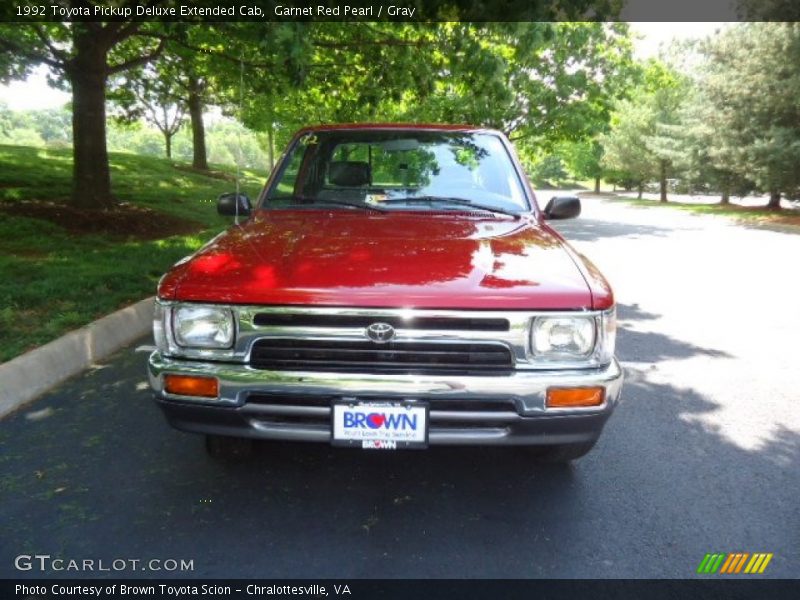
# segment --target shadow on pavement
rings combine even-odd
[[[617,316],[618,322],[622,321],[637,320],[653,320],[658,319],[660,315],[642,310],[637,303],[629,305],[623,304],[617,304]]]
[[[536,466],[514,450],[453,448],[376,454],[303,444],[264,445],[254,461],[228,466],[205,456],[202,438],[170,430],[143,385],[145,355],[128,352],[117,355],[108,366],[85,374],[0,423],[0,574],[6,577],[98,577],[116,573],[14,572],[13,557],[24,553],[76,558],[192,559],[195,570],[170,577],[691,577],[705,552],[775,552],[767,576],[795,576],[800,562],[796,537],[800,524],[797,508],[800,435],[788,429],[776,431],[757,450],[742,448],[703,420],[720,408],[698,390],[649,382],[646,373],[629,367],[623,399],[594,452],[569,467]],[[688,344],[659,335],[635,342],[654,347],[653,357],[704,352]],[[125,577],[160,576],[164,573],[126,571]],[[632,339],[623,331],[620,342],[623,352]]]
[[[732,358],[730,354],[721,350],[699,347],[689,342],[683,341],[658,332],[641,332],[630,328],[630,322],[643,320],[647,321],[659,319],[660,315],[643,311],[636,305],[617,304],[618,323],[617,344],[617,355],[620,361],[626,362],[649,363],[655,363],[662,360],[673,359],[691,358],[699,355],[711,358]]]
[[[674,229],[663,227],[631,223],[627,222],[623,223],[581,217],[573,220],[549,223],[569,241],[593,241],[604,238],[616,237],[625,238],[641,238],[653,236],[665,237],[673,233]]]

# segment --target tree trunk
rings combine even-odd
[[[88,32],[76,33],[74,38],[75,56],[69,76],[72,89],[73,111],[72,119],[73,133],[73,186],[71,204],[77,207],[91,209],[109,209],[115,204],[112,194],[106,140],[105,86],[106,82],[106,47]]]
[[[188,106],[191,122],[193,145],[193,155],[192,168],[199,170],[208,170],[207,155],[203,117],[202,84],[196,77],[190,75],[189,82],[189,89]]]
[[[598,175],[595,179],[594,192],[597,194],[601,193],[600,192],[600,178]]]
[[[267,130],[268,142],[268,162],[269,160],[268,170],[270,174],[274,167],[274,126],[271,122]]]
[[[781,193],[780,191],[772,190],[770,193],[770,198],[766,208],[775,209],[780,209]]]
[[[724,185],[722,189],[722,193],[720,203],[722,205],[730,205],[730,189],[728,185]]]
[[[166,157],[171,160],[172,156],[172,149],[171,144],[172,134],[164,132],[165,143]]]
[[[638,185],[638,199],[642,199],[643,191],[643,184],[641,181]]]
[[[667,202],[667,183],[666,178],[667,164],[665,160],[661,160],[659,163],[660,171],[659,175],[660,197],[660,202]]]

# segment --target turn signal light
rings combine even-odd
[[[586,387],[584,388],[551,388],[547,389],[546,407],[551,408],[580,407],[586,407],[599,406],[603,404],[605,391],[603,387]]]
[[[178,395],[214,398],[218,397],[219,387],[217,378],[177,375],[171,375],[169,374],[164,376],[165,389],[168,393]]]

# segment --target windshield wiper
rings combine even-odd
[[[427,203],[431,204],[435,203],[452,204],[504,215],[509,216],[517,220],[521,219],[521,215],[512,211],[488,205],[477,203],[467,199],[456,197],[452,197],[428,195],[424,196],[418,196],[399,198],[392,198],[381,201],[381,204],[423,203]]]
[[[283,196],[268,199],[268,201],[278,201],[287,200],[296,201],[303,205],[325,204],[343,206],[362,209],[375,210],[381,212],[387,212],[386,209],[370,204],[354,202],[350,202],[339,200],[314,198],[302,196]]]

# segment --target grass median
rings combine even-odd
[[[747,206],[734,203],[724,204],[717,202],[689,202],[674,199],[662,203],[658,199],[638,198],[613,192],[596,193],[587,191],[580,192],[580,196],[588,199],[593,198],[622,202],[634,206],[645,208],[650,207],[671,208],[701,215],[714,215],[732,218],[744,225],[767,225],[771,224],[798,227],[797,232],[800,233],[800,210],[791,208],[770,209],[763,206]]]
[[[0,363],[154,293],[159,277],[180,258],[191,253],[231,223],[216,214],[216,196],[235,188],[234,169],[215,166],[209,175],[163,159],[123,154],[110,155],[113,190],[122,207],[112,214],[77,211],[66,205],[70,195],[72,167],[71,151],[0,145]],[[245,171],[241,188],[253,198],[259,192],[267,174]]]

